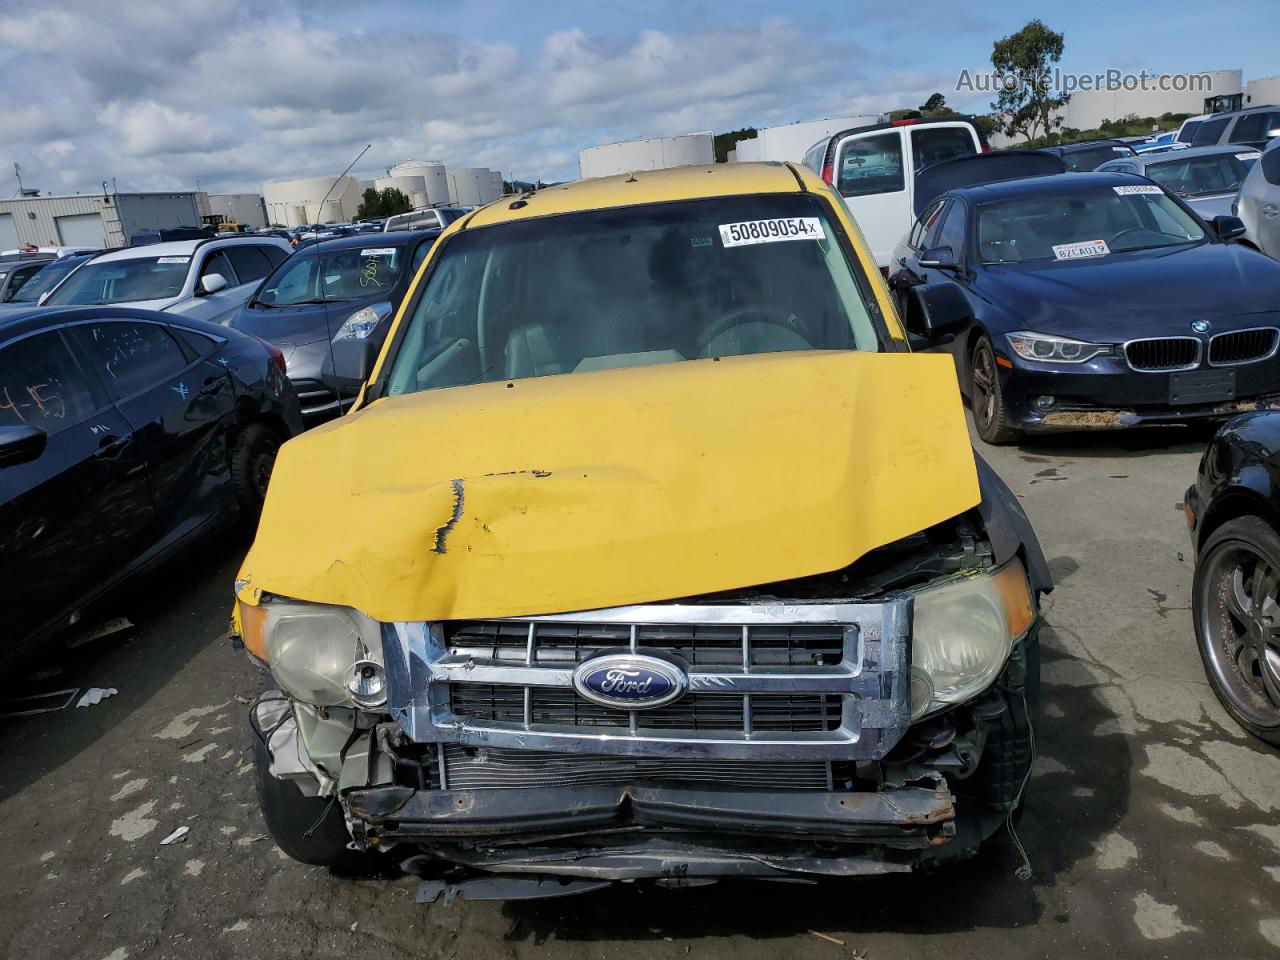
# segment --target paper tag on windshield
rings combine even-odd
[[[1159,195],[1163,193],[1160,187],[1153,185],[1128,185],[1126,186],[1117,186],[1113,187],[1114,191],[1119,195],[1123,196],[1130,195]]]
[[[369,248],[360,250],[360,257],[392,256],[395,252],[397,248]]]
[[[1052,250],[1057,260],[1070,260],[1093,257],[1104,256],[1110,253],[1109,249],[1105,241],[1100,239],[1052,246]]]
[[[157,263],[164,264],[185,264],[190,262],[191,256],[162,256],[157,259]]]
[[[1112,148],[1114,152],[1121,154],[1127,155],[1131,152],[1128,147],[1113,146]]]
[[[803,218],[781,218],[722,224],[718,227],[722,243],[725,248],[747,245],[795,240],[822,240],[826,238],[821,222],[818,218],[807,217]]]
[[[1235,154],[1235,158],[1243,161],[1257,159],[1261,154],[1257,152],[1250,152],[1246,153],[1239,153]]]

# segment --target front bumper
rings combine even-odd
[[[1026,432],[1077,430],[1107,430],[1149,425],[1186,423],[1191,421],[1226,419],[1242,413],[1280,409],[1280,355],[1230,367],[1214,367],[1204,363],[1190,371],[1152,372],[1132,370],[1121,357],[1101,357],[1080,365],[1029,362],[1006,351],[997,351],[1002,360],[1012,363],[1012,368],[997,366],[1008,419],[1018,429]],[[1171,403],[1171,376],[1184,373],[1210,373],[1234,370],[1235,388],[1233,399],[1210,403]],[[1040,397],[1053,397],[1053,405],[1045,407],[1036,404]]]

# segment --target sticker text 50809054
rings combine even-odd
[[[820,219],[807,217],[757,220],[718,225],[723,247],[796,240],[824,240],[825,234]]]

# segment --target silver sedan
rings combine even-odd
[[[1245,224],[1246,232],[1243,239],[1272,257],[1280,260],[1280,138],[1276,138],[1268,145],[1260,161],[1255,164],[1242,185],[1237,202],[1237,214]]]

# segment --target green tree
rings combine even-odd
[[[758,131],[754,128],[744,128],[730,132],[715,134],[713,141],[714,158],[717,163],[727,162],[727,154],[734,149],[739,141],[756,137]]]
[[[944,95],[938,91],[929,96],[927,100],[918,108],[922,113],[931,112],[942,112],[946,107],[946,99]]]
[[[379,191],[374,188],[368,188],[362,193],[362,198],[357,210],[357,219],[365,219],[390,216],[411,211],[413,207],[409,198],[397,188],[387,188]]]
[[[1068,97],[1055,95],[1052,86],[1051,65],[1060,61],[1064,47],[1064,36],[1051,30],[1039,19],[1032,19],[1021,30],[994,42],[991,61],[1002,82],[996,101],[990,105],[1002,118],[1003,131],[1009,136],[1021,136],[1029,140],[1050,133],[1063,122],[1060,117],[1054,118],[1052,114],[1067,103]]]

